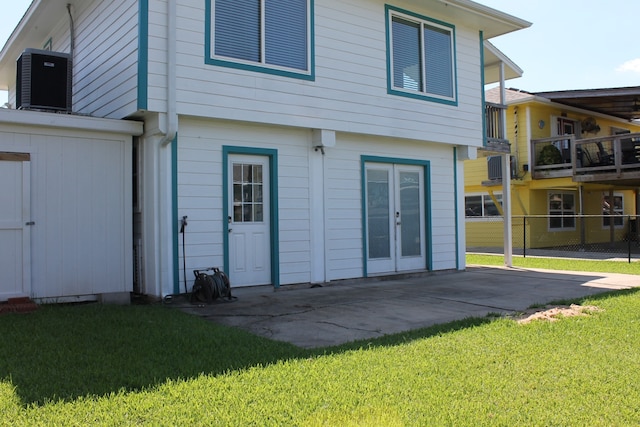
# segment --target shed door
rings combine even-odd
[[[19,296],[30,296],[31,287],[30,258],[30,155],[22,153],[8,153],[0,152],[0,182],[2,186],[0,193],[0,301]]]

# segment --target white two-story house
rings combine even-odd
[[[16,105],[16,60],[27,47],[68,53],[72,61],[72,111],[76,114],[144,122],[144,133],[133,140],[132,175],[135,292],[161,297],[191,289],[194,270],[218,265],[228,273],[232,286],[281,285],[323,282],[411,272],[464,269],[465,233],[463,163],[487,143],[483,94],[484,84],[516,76],[521,71],[486,40],[530,26],[528,22],[469,0],[124,0],[35,0],[0,54],[0,87],[8,87],[10,104]]]

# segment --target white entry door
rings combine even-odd
[[[375,274],[426,269],[424,181],[424,167],[411,165],[371,163],[366,165],[366,196],[367,256],[367,273]]]
[[[230,155],[228,169],[230,175],[228,179],[229,187],[229,215],[228,219],[229,245],[229,276],[233,286],[245,286],[271,284],[271,252],[270,217],[269,158],[265,156],[239,155]]]
[[[2,186],[0,193],[0,301],[19,296],[30,296],[31,287],[30,232],[30,159],[29,154],[0,152],[0,182]]]

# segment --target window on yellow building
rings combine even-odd
[[[500,213],[493,200],[488,194],[481,194],[477,195],[469,195],[465,197],[465,216],[468,218],[495,217],[499,217]],[[502,194],[495,194],[494,196],[500,205],[502,204]]]
[[[564,230],[575,230],[575,202],[576,198],[574,192],[548,192],[548,199],[549,229],[557,231]]]
[[[622,227],[624,224],[624,197],[620,194],[617,193],[613,195],[613,206],[611,200],[609,194],[603,194],[602,205],[602,214],[604,215],[602,219],[602,227],[610,227],[611,216],[613,216],[613,222],[615,227]]]

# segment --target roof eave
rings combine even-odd
[[[8,90],[8,86],[12,83],[15,78],[16,68],[15,64],[21,53],[27,48],[42,48],[42,41],[51,33],[54,28],[67,13],[66,6],[67,0],[33,0],[29,7],[11,34],[0,52],[0,90]]]
[[[500,81],[500,64],[504,64],[504,79],[508,80],[520,77],[523,75],[523,70],[495,46],[485,39],[484,44],[484,73],[485,84],[495,83]]]
[[[478,3],[470,0],[438,0],[443,4],[454,7],[466,13],[470,19],[476,23],[483,32],[485,40],[489,39],[515,31],[530,27],[533,23]]]

